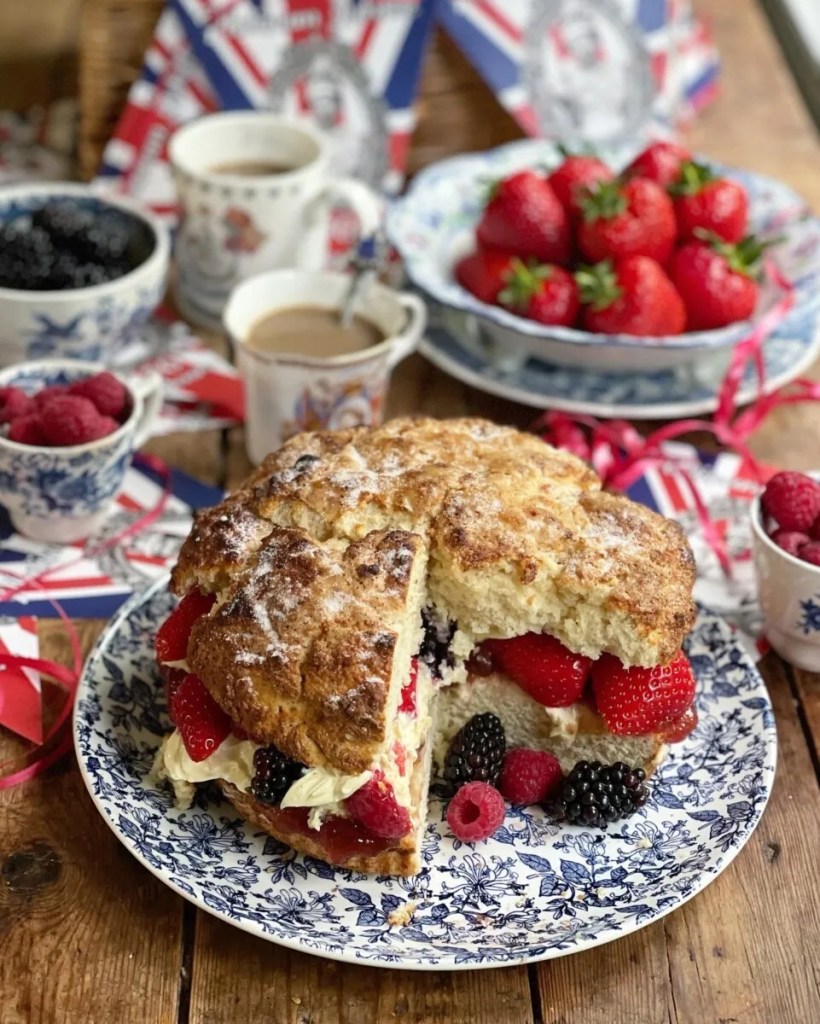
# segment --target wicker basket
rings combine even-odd
[[[165,0],[85,0],[80,48],[80,95],[81,117],[78,146],[78,167],[82,178],[91,178],[98,167],[103,147],[112,133],[130,85],[140,71],[142,59]],[[408,161],[409,174],[442,157],[461,152],[481,150],[521,136],[521,129],[503,108],[454,44],[441,33],[437,33],[425,64],[418,105],[419,119]]]

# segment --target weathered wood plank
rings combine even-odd
[[[120,845],[91,804],[72,754],[33,781],[0,793],[0,983],[2,1024],[70,1024],[87,1020],[99,1024],[171,1024],[176,1018],[180,955],[180,929],[182,901],[149,874]],[[68,643],[59,623],[41,623],[41,644],[44,657],[68,662]],[[85,651],[99,632],[100,622],[78,624]]]
[[[793,667],[792,671],[798,698],[800,702],[806,727],[811,735],[815,757],[815,767],[820,753],[820,674],[807,672]]]
[[[248,1024],[437,1024],[534,1024],[526,968],[512,968],[480,972],[426,972],[396,971],[341,964],[290,951],[239,932],[209,916],[198,915],[190,1010],[190,1024],[219,1024],[230,1019]]]

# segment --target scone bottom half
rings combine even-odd
[[[273,454],[232,497],[198,517],[171,580],[182,601],[157,634],[157,652],[175,728],[157,755],[156,775],[172,783],[179,801],[190,801],[196,783],[216,781],[243,816],[293,848],[342,867],[383,874],[417,873],[432,764],[445,795],[475,781],[522,792],[504,779],[504,750],[550,751],[566,776],[597,779],[598,766],[618,763],[629,778],[649,776],[664,757],[667,743],[683,738],[694,723],[694,680],[679,647],[693,619],[693,559],[676,526],[624,498],[605,494],[587,466],[535,438],[478,420],[402,421],[383,428],[300,435]],[[567,819],[606,826],[604,809],[562,801]],[[574,793],[568,779],[551,794]]]

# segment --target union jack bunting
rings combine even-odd
[[[668,134],[688,119],[713,96],[718,70],[717,54],[704,24],[694,18],[689,0],[441,0],[436,13],[440,22],[492,88],[501,103],[529,134],[573,142],[614,142],[646,134]]]
[[[334,169],[340,174],[351,174],[393,193],[402,185],[410,136],[414,125],[413,103],[436,0],[168,0],[116,131],[105,150],[100,176],[104,183],[147,203],[161,213],[174,212],[174,190],[166,159],[167,141],[177,126],[215,109],[267,108],[310,117],[329,135]]]

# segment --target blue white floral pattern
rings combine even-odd
[[[148,780],[154,753],[168,724],[151,645],[152,633],[173,605],[162,581],[124,607],[100,640],[87,665],[74,712],[75,745],[85,782],[104,818],[126,847],[165,883],[202,908],[263,938],[335,959],[406,968],[465,969],[526,962],[560,956],[625,935],[681,905],[711,881],[742,847],[761,817],[773,782],[776,756],[775,726],[765,685],[724,622],[703,610],[686,646],[699,682],[699,727],[669,758],[656,777],[652,797],[643,811],[604,834],[550,824],[539,809],[511,809],[496,837],[473,848],[455,841],[448,833],[441,802],[432,798],[423,849],[424,868],[415,878],[369,877],[296,854],[237,817],[235,810],[213,793],[201,790],[191,810],[175,810],[169,792]],[[409,901],[417,906],[410,922],[391,926],[390,915]]]
[[[487,182],[522,168],[557,166],[561,158],[555,144],[541,140],[522,140],[484,152],[459,156],[436,163],[420,172],[406,195],[391,205],[387,222],[389,238],[401,253],[408,275],[416,286],[444,306],[474,314],[483,319],[527,336],[550,338],[586,347],[634,350],[657,344],[657,340],[620,335],[595,334],[572,328],[544,326],[478,300],[456,282],[450,269],[455,258],[470,249],[474,227],[480,217]],[[749,194],[750,230],[771,242],[770,257],[794,287],[794,315],[817,309],[820,304],[820,221],[793,190],[773,179],[699,158],[742,184]],[[732,345],[749,331],[748,321],[717,330],[686,333],[663,341],[664,348],[710,350]],[[775,284],[762,286],[755,319],[772,308],[782,293]],[[615,168],[624,166],[633,153],[626,147],[603,149],[601,155]]]
[[[124,477],[133,448],[134,428],[132,424],[95,443],[92,447],[60,448],[31,447],[24,445],[0,444],[0,497],[13,513],[45,519],[62,516],[77,518],[93,514],[117,493]],[[89,376],[89,368],[80,364],[73,368],[62,368],[51,363],[21,365],[19,370],[5,372],[3,384],[18,387],[29,393],[51,385],[65,385]]]
[[[421,352],[442,370],[467,384],[496,395],[539,408],[551,408],[590,415],[665,419],[709,412],[717,408],[719,387],[727,365],[719,359],[712,369],[705,358],[689,367],[640,373],[612,373],[552,365],[533,358],[517,369],[505,373],[494,367],[471,349],[463,346],[449,330],[438,324],[435,307],[431,315],[433,322],[420,346]],[[820,315],[810,311],[800,318],[791,319],[763,343],[763,351],[767,394],[800,376],[813,362],[820,350]],[[749,364],[740,385],[737,399],[738,405],[751,401],[758,391],[755,369]]]

